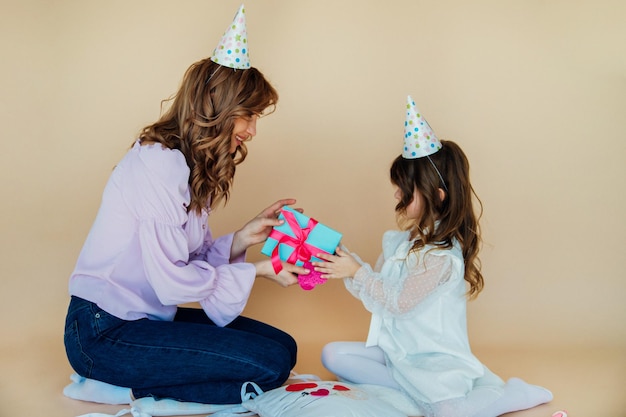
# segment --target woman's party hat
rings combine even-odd
[[[244,5],[242,3],[232,23],[227,29],[214,51],[211,60],[223,66],[235,69],[246,69],[250,68],[250,64],[248,48]]]
[[[406,159],[415,159],[431,155],[438,151],[442,146],[440,142],[423,116],[415,106],[415,103],[409,95],[407,99],[404,142],[404,146],[402,156]]]

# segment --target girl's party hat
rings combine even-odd
[[[232,23],[227,29],[214,51],[211,60],[223,66],[235,69],[246,69],[250,68],[250,64],[248,48],[246,26],[244,5],[242,3]]]
[[[404,144],[402,155],[405,159],[414,159],[428,156],[435,153],[442,147],[441,143],[434,133],[429,125],[417,108],[415,107],[415,103],[409,95],[407,99]]]

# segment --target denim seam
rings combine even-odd
[[[279,373],[264,366],[260,366],[256,362],[245,360],[245,358],[234,358],[230,356],[215,352],[209,352],[199,349],[164,346],[147,345],[136,343],[132,343],[109,337],[104,333],[99,333],[100,337],[114,344],[133,347],[144,348],[154,348],[166,350],[196,353],[200,353],[206,355],[210,355],[218,360],[222,359],[229,360],[235,359],[249,366],[259,369],[276,377],[279,376]]]
[[[183,347],[157,346],[147,344],[143,344],[134,342],[132,343],[108,336],[107,333],[118,326],[102,329],[99,324],[100,314],[111,315],[93,303],[90,307],[91,312],[96,319],[94,324],[96,332],[99,337],[108,341],[113,344],[124,346],[148,349],[150,348],[193,353],[209,355],[216,361],[223,360],[236,360],[243,364],[256,369],[275,378],[279,376],[281,372],[276,372],[274,369],[263,366],[253,361],[248,360],[244,357],[240,357],[234,358],[229,355],[222,354],[218,352],[209,352],[199,349]],[[289,356],[289,351],[285,353]]]
[[[86,353],[81,342],[78,323],[77,319],[71,323],[71,328],[74,334],[72,342],[76,344],[78,348],[78,351],[82,359],[82,361],[85,366],[87,375],[83,376],[89,377],[93,369],[93,359],[88,355]]]

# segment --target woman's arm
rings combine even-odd
[[[239,230],[234,233],[233,242],[231,248],[231,260],[241,257],[249,247],[265,241],[274,226],[280,225],[285,222],[277,218],[281,208],[286,205],[293,205],[297,201],[294,199],[283,199],[277,201],[265,209],[247,223]]]

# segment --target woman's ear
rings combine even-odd
[[[439,197],[441,202],[443,202],[444,201],[446,197],[446,193],[442,188],[438,188]]]

